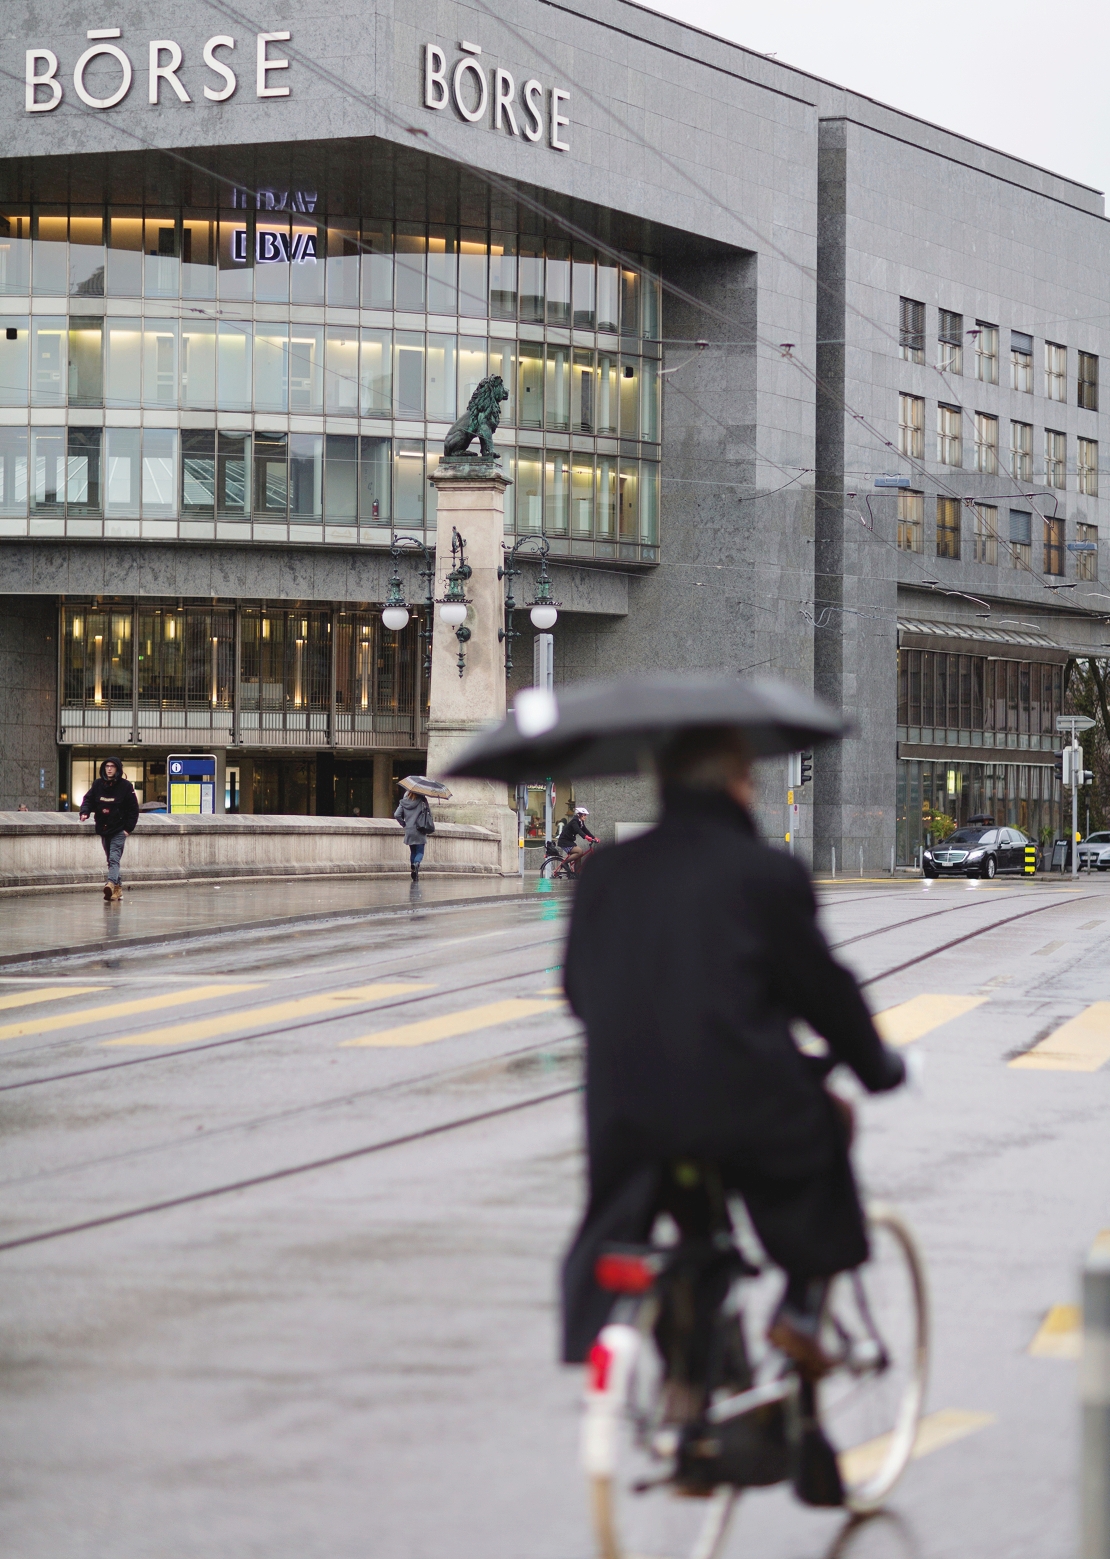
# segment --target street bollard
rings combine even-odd
[[[835,847],[832,847],[831,854],[831,875],[834,879],[836,876],[836,852]]]
[[[891,850],[890,875],[895,876],[895,847],[892,845]]]
[[[861,880],[864,874],[864,850],[862,844],[859,848],[859,873]]]
[[[1088,1257],[1083,1275],[1083,1338],[1080,1377],[1082,1418],[1081,1559],[1110,1559],[1110,1232],[1100,1235]]]

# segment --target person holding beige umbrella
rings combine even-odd
[[[395,820],[404,828],[404,839],[410,853],[410,873],[413,884],[419,880],[419,871],[424,857],[427,838],[436,830],[428,798],[447,800],[451,798],[451,790],[440,782],[425,776],[409,776],[399,782],[404,793],[393,815]]]

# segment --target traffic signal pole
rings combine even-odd
[[[1081,753],[1077,732],[1073,727],[1072,738],[1071,769],[1072,833],[1071,860],[1073,880],[1077,880],[1078,866],[1077,840],[1078,836],[1078,793],[1081,776]]]

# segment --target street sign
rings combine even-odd
[[[217,762],[215,755],[171,755],[167,759],[167,806],[170,814],[183,815],[205,815],[215,813],[215,801]]]
[[[1061,715],[1056,717],[1056,730],[1063,732],[1081,732],[1092,728],[1096,723],[1094,719],[1080,715]]]

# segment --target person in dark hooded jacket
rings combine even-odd
[[[427,837],[434,832],[434,822],[427,797],[406,791],[394,812],[393,817],[404,829],[404,840],[410,851],[410,875],[413,883],[419,880],[419,871],[425,852]]]
[[[660,1210],[668,1210],[691,1236],[709,1231],[712,1196],[738,1191],[769,1257],[788,1274],[785,1294],[771,1326],[770,1339],[816,1378],[828,1366],[820,1347],[820,1317],[829,1278],[866,1260],[868,1251],[865,1223],[849,1160],[848,1109],[825,1090],[821,1075],[795,1043],[790,1026],[801,1019],[825,1039],[832,1059],[847,1064],[870,1092],[894,1088],[906,1075],[901,1057],[882,1043],[854,977],[834,960],[818,926],[812,886],[801,864],[757,839],[750,813],[754,791],[740,732],[717,729],[676,737],[662,758],[663,816],[655,830],[597,853],[583,872],[573,909],[565,966],[565,993],[586,1031],[586,1129],[589,1175],[589,1205],[563,1267],[564,1359],[580,1363],[607,1317],[613,1299],[594,1280],[596,1258],[608,1243],[645,1241]],[[706,1186],[679,1199],[676,1185]]]
[[[82,822],[93,815],[95,829],[101,841],[107,861],[107,880],[104,886],[105,901],[118,901],[122,896],[120,864],[126,840],[135,827],[139,816],[139,805],[134,786],[124,777],[122,761],[117,757],[108,757],[101,763],[99,775],[81,802],[79,815]]]

